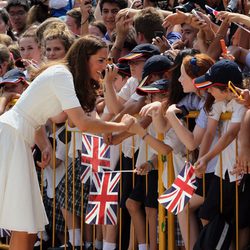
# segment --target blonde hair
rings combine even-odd
[[[6,34],[0,34],[0,44],[3,44],[7,46],[7,47],[11,45],[13,42],[12,38],[8,35]]]

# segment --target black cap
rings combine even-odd
[[[173,63],[167,56],[161,55],[157,55],[150,57],[145,63],[143,69],[142,75],[142,79],[139,85],[139,86],[143,86],[145,85],[150,74],[157,73],[162,73],[169,70],[172,67]]]
[[[157,55],[150,57],[145,63],[144,68],[143,66],[142,78],[144,78],[149,75],[153,73],[162,73],[169,70],[172,67],[173,63],[167,56],[161,55]]]
[[[241,70],[238,65],[238,64],[232,61],[228,60],[221,60],[217,62],[204,74],[204,75],[197,78],[194,81],[195,87],[201,89],[205,89],[209,88],[213,86],[227,86],[229,81],[230,81],[237,86],[241,83],[243,79]]]
[[[164,93],[168,92],[169,85],[169,81],[165,79],[162,79],[158,80],[149,85],[145,86],[139,87],[136,89],[136,93],[139,95],[146,96],[148,94],[160,93]]]
[[[142,44],[138,45],[127,55],[118,59],[119,63],[122,62],[133,60],[143,57],[147,57],[148,58],[154,55],[159,55],[160,53],[160,51],[158,47],[154,45],[147,43],[146,44]]]
[[[128,64],[122,63],[117,63],[116,65],[118,69],[118,73],[125,75],[130,77],[131,75],[130,68]]]

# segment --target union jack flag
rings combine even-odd
[[[158,199],[159,203],[163,205],[167,210],[175,214],[175,215],[181,212],[192,196],[196,188],[197,188],[195,184],[196,180],[195,177],[194,168],[191,164],[186,162],[185,165],[175,180],[171,187],[162,194]]]
[[[92,170],[90,166],[83,165],[81,162],[81,168],[83,169],[83,173],[80,178],[81,182],[85,184],[90,181],[91,175],[92,174]]]
[[[89,134],[82,134],[82,147],[81,164],[84,170],[82,175],[81,178],[82,183],[86,183],[89,179],[93,171],[94,172],[100,172],[106,170],[110,170],[110,146],[105,144],[103,138],[101,137]]]
[[[8,230],[0,228],[0,238],[9,237],[11,234],[12,233]]]
[[[105,224],[113,225],[117,224],[117,217],[118,197],[119,183],[120,177],[120,173],[108,172],[93,172],[91,190],[90,190],[85,221],[88,224],[102,224],[107,225]]]

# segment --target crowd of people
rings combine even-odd
[[[205,228],[220,216],[230,225],[231,233],[221,249],[250,249],[250,222],[248,214],[250,207],[250,89],[250,5],[248,0],[171,1],[138,0],[8,0],[0,2],[0,141],[0,228],[11,231],[10,250],[26,250],[41,249],[101,249],[105,250],[124,249],[154,250],[159,249],[158,232],[158,179],[162,180],[165,189],[169,187],[167,154],[172,153],[175,178],[179,174],[187,160],[194,164],[197,188],[186,207],[176,217],[176,249],[214,249],[218,242],[211,240],[215,247],[209,248],[203,245]],[[97,225],[93,235],[93,226],[85,224],[83,233],[82,226],[86,210],[91,183],[82,184],[81,179],[84,169],[81,163],[81,132],[102,136],[111,149],[110,158],[112,170],[123,170],[119,196],[119,205],[121,216],[117,215],[118,221],[122,226],[122,236],[119,240],[119,225]],[[187,122],[186,115],[191,111],[199,111],[198,117]],[[163,161],[164,169],[158,172],[159,159]],[[220,118],[226,112],[231,116],[224,121]],[[159,132],[164,135],[163,141],[156,138]]]

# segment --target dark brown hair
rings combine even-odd
[[[96,36],[91,35],[87,35],[83,37],[78,39],[71,47],[66,56],[67,65],[73,76],[76,94],[80,102],[82,107],[86,112],[90,112],[95,108],[96,96],[96,90],[98,90],[100,86],[98,82],[94,81],[90,76],[89,60],[91,56],[96,54],[99,50],[103,48],[107,48],[106,43],[100,38]]]
[[[66,15],[72,17],[74,19],[77,26],[79,29],[81,26],[81,20],[82,16],[80,8],[74,8],[72,9],[68,11],[67,11]]]
[[[101,21],[94,21],[90,23],[90,25],[96,27],[100,30],[104,37],[105,33],[106,35],[107,29],[103,22]]]
[[[206,100],[204,106],[206,112],[208,113],[212,111],[212,106],[215,100],[215,99],[212,94],[208,93],[207,92]],[[224,92],[228,90],[228,85],[226,84],[223,86],[212,86]],[[241,88],[241,89],[245,88],[243,86],[243,82],[235,82],[234,86]]]
[[[102,12],[104,3],[116,4],[117,5],[119,9],[123,9],[128,7],[128,4],[126,0],[100,0],[100,9],[102,14]]]
[[[162,14],[157,11],[154,7],[148,7],[146,8],[141,10],[135,15],[134,20],[134,26],[137,34],[139,33],[143,34],[148,43],[152,43],[152,40],[155,36],[154,32],[157,31],[162,31],[164,36],[166,34],[166,30],[165,29],[162,25],[163,21],[164,18]]]

